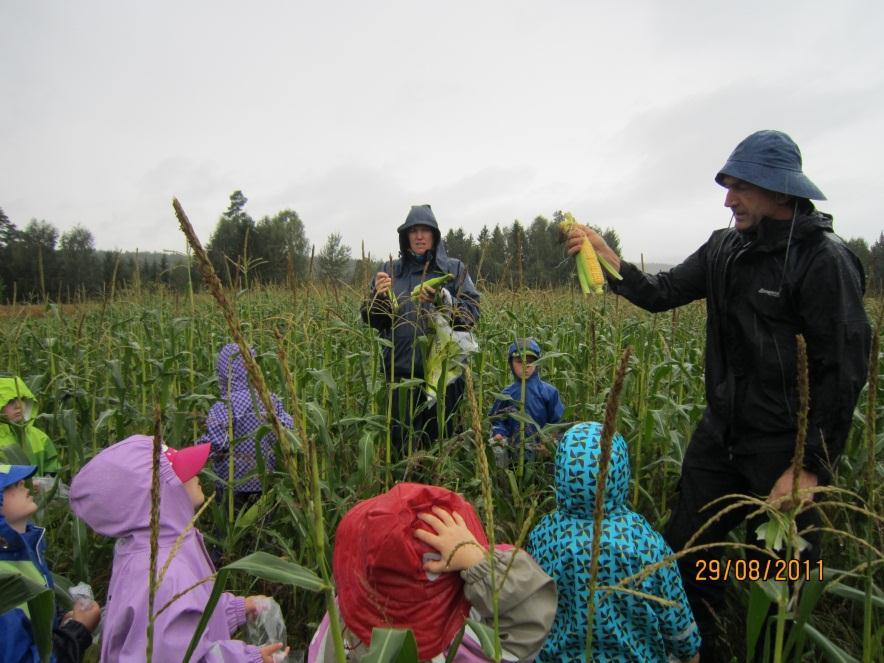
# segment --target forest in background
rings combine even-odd
[[[68,302],[104,297],[115,288],[153,286],[180,292],[201,281],[186,255],[174,252],[98,251],[91,230],[80,224],[62,233],[49,221],[32,219],[20,229],[0,208],[0,303],[49,301]],[[243,290],[258,284],[294,287],[306,281],[363,287],[380,264],[390,256],[374,256],[344,243],[341,234],[333,231],[319,247],[306,236],[305,226],[296,211],[288,208],[255,221],[245,209],[248,199],[239,189],[230,195],[229,205],[218,220],[206,247],[216,270],[228,286]],[[558,211],[549,219],[539,215],[526,225],[515,219],[510,225],[484,226],[476,236],[459,228],[451,228],[443,235],[448,254],[465,261],[474,279],[483,287],[546,289],[573,283],[573,263],[566,260],[558,235]],[[869,292],[884,292],[884,231],[871,245],[863,238],[845,239],[865,267]],[[611,246],[622,255],[620,238],[612,228],[598,229]],[[652,273],[666,266],[648,263],[643,267]],[[394,238],[391,231],[391,254],[396,258]]]

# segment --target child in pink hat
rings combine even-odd
[[[135,435],[104,449],[80,470],[71,483],[70,501],[73,512],[99,534],[117,538],[102,635],[101,660],[120,662],[145,660],[150,559],[150,529],[153,440],[150,436]],[[215,573],[199,531],[193,527],[185,535],[156,591],[155,610],[171,604],[155,619],[153,661],[180,661],[200,620],[213,587],[211,582],[199,582]],[[196,508],[205,501],[197,476],[208,459],[210,444],[202,444],[178,450],[165,449],[159,464],[160,496],[158,567],[164,568],[179,537],[192,521]],[[278,643],[259,648],[231,638],[231,633],[245,622],[247,613],[256,609],[254,597],[243,598],[224,592],[210,619],[191,660],[202,663],[217,661],[270,662],[274,653],[285,645]]]

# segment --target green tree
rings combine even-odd
[[[524,286],[525,276],[526,252],[526,234],[520,222],[515,220],[506,236],[506,261],[509,267],[507,278],[507,283],[511,288],[515,287],[520,289]]]
[[[447,233],[444,239],[445,248],[449,256],[454,257],[466,262],[471,252],[472,246],[472,237],[467,237],[461,228],[450,229]]]
[[[561,250],[557,242],[557,230],[544,216],[537,216],[530,225],[526,234],[526,278],[528,286],[537,288],[550,287],[555,279],[556,265],[563,259]]]
[[[169,263],[167,255],[165,253],[160,257],[159,265],[158,282],[164,284],[168,285],[170,281]]]
[[[491,233],[487,226],[483,226],[476,239],[474,251],[476,256],[475,261],[475,273],[473,277],[476,283],[487,280],[487,266],[485,262],[487,255],[488,248],[490,247]]]
[[[859,259],[868,278],[870,270],[871,251],[868,244],[864,238],[852,238],[844,242]]]
[[[58,240],[58,230],[50,223],[43,220],[31,219],[21,234],[15,250],[14,268],[20,291],[26,296],[39,296],[44,299],[56,289],[56,244]]]
[[[93,289],[95,277],[98,267],[95,255],[94,239],[90,231],[81,225],[76,225],[61,235],[59,243],[59,255],[61,270],[62,287],[70,299],[72,294],[83,288]]]
[[[594,228],[601,236],[611,249],[616,253],[618,257],[622,257],[620,239],[618,233],[613,228],[609,227],[602,231],[598,228]]]
[[[208,244],[207,251],[215,269],[221,278],[231,286],[238,283],[241,275],[247,276],[250,266],[252,252],[249,248],[249,243],[254,240],[255,226],[254,220],[244,211],[247,199],[239,189],[231,193],[229,207],[220,218]]]
[[[484,265],[483,269],[487,276],[488,282],[499,285],[503,283],[509,266],[507,260],[507,246],[506,237],[499,225],[495,225],[485,249]]]
[[[0,210],[0,301],[5,301],[6,297],[10,295],[10,289],[5,286],[13,282],[13,259],[14,245],[18,238],[19,232],[15,225],[11,222],[1,207]]]
[[[19,232],[15,225],[11,222],[1,207],[0,210],[0,249],[7,247],[18,237]]]
[[[342,243],[342,237],[340,233],[332,233],[328,237],[317,258],[319,272],[324,281],[331,282],[340,282],[346,279],[350,261],[351,252],[350,248]]]
[[[124,274],[121,273],[123,269],[121,251],[103,251],[100,261],[100,270],[101,280],[105,293],[109,294],[111,290],[122,286],[125,282]]]
[[[257,224],[251,253],[263,261],[258,270],[264,280],[276,283],[287,283],[290,270],[296,282],[301,282],[306,276],[309,254],[309,246],[303,223],[294,210],[287,209],[279,212],[272,217],[263,217]]]

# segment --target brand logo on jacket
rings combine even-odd
[[[770,290],[763,288],[759,288],[758,293],[764,295],[772,297],[778,298],[781,296],[779,291]]]

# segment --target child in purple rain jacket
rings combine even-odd
[[[103,450],[81,469],[72,482],[69,495],[72,511],[98,533],[117,539],[103,625],[101,661],[126,662],[145,661],[147,640],[150,551],[150,527],[153,438],[143,435],[134,435]],[[205,609],[213,584],[209,582],[193,587],[201,580],[215,573],[198,530],[194,528],[186,534],[156,592],[154,605],[157,612],[178,594],[192,588],[177,599],[156,618],[153,643],[153,661],[177,661],[182,659]],[[177,451],[169,449],[160,457],[160,495],[159,540],[157,569],[163,568],[177,539],[193,518],[196,508],[204,499],[197,475],[208,459],[209,445],[198,445]],[[231,633],[245,622],[247,611],[255,609],[254,597],[243,598],[224,593],[212,615],[191,660],[198,663],[271,661],[273,652],[283,647],[279,643],[259,648],[231,638]]]
[[[229,454],[233,448],[235,505],[239,508],[261,492],[261,482],[257,476],[246,477],[257,469],[255,432],[267,422],[260,398],[250,385],[245,365],[237,343],[229,343],[220,350],[217,359],[217,370],[220,398],[210,409],[206,422],[207,433],[197,442],[211,443],[212,447],[215,472],[222,482],[217,488],[220,494],[225,489],[229,474]],[[275,457],[273,448],[276,438],[272,432],[263,436],[260,442],[260,451],[268,472],[275,470]],[[272,394],[275,413],[282,425],[289,429],[293,428],[293,421],[290,415],[285,411],[279,398]]]

